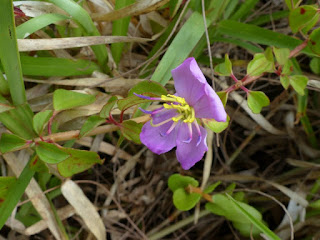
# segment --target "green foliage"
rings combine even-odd
[[[29,20],[20,25],[16,28],[17,33],[17,37],[18,39],[22,39],[27,37],[33,33],[47,26],[56,22],[68,19],[68,17],[63,15],[53,13],[50,13],[46,14],[40,15]]]
[[[138,123],[131,120],[127,120],[122,123],[120,128],[121,132],[126,139],[135,142],[133,143],[141,144],[140,138],[140,134],[143,124],[144,123]]]
[[[36,133],[41,136],[44,129],[44,128],[52,116],[53,115],[53,111],[51,110],[45,110],[45,111],[37,113],[33,118],[33,127]]]
[[[278,48],[274,47],[273,50],[275,57],[277,61],[280,65],[283,65],[288,61],[290,53],[290,49],[286,48]]]
[[[257,114],[261,112],[262,108],[269,105],[270,104],[270,100],[269,99],[265,94],[264,92],[258,91],[251,91],[247,94],[248,100],[248,106],[251,110],[252,112]]]
[[[232,64],[229,58],[228,54],[225,54],[225,62],[223,63],[218,64],[214,69],[214,70],[218,75],[223,76],[230,76],[232,73]]]
[[[224,91],[219,91],[221,92],[216,92],[222,102],[225,108],[227,102],[228,96],[228,92]]]
[[[1,153],[4,153],[16,150],[25,145],[26,144],[26,140],[18,136],[13,134],[4,133],[1,135],[0,144],[0,149]]]
[[[297,32],[308,25],[309,23],[313,21],[313,25],[317,23],[312,20],[315,19],[313,18],[319,19],[319,15],[320,16],[317,12],[317,8],[313,6],[309,5],[303,5],[290,11],[289,18],[289,24],[291,28],[293,33],[295,33]],[[314,26],[309,26],[307,27],[311,28]]]
[[[108,118],[111,111],[116,104],[118,100],[119,99],[115,96],[113,96],[108,100],[107,104],[105,104],[100,112],[100,117],[103,118]]]
[[[187,176],[183,176],[179,174],[174,174],[170,176],[168,180],[168,185],[171,191],[173,191],[173,192],[178,189],[183,188],[183,189],[187,187],[189,185],[191,185],[198,188],[199,182],[192,177]]]
[[[136,96],[131,96],[126,98],[118,100],[117,102],[118,108],[122,111],[124,111],[133,106],[138,105],[144,103],[152,102],[152,100],[144,99],[141,98]],[[156,95],[150,93],[146,93],[148,94],[144,94],[145,96],[154,97],[158,97],[160,96]]]
[[[105,119],[100,117],[101,116],[92,115],[94,116],[90,116],[83,125],[80,131],[79,138],[81,138],[85,136],[92,130],[98,126],[106,122],[106,120]]]
[[[82,172],[88,169],[97,163],[101,164],[102,163],[98,154],[94,152],[86,151],[82,150],[78,150],[70,148],[64,148],[64,152],[70,155],[70,157],[65,160],[61,162],[57,165],[59,173],[63,176],[66,177],[70,177],[75,174]]]
[[[146,80],[147,81],[143,81],[137,84],[132,88],[130,90],[128,94],[128,96],[134,96],[134,93],[143,95],[148,93],[152,93],[152,94],[161,96],[162,95],[167,95],[167,90],[160,84],[158,82]]]
[[[7,196],[8,193],[11,186],[16,182],[16,178],[14,177],[0,177],[0,206],[4,201]]]
[[[317,57],[313,58],[312,58],[310,62],[310,67],[313,73],[320,75],[320,58],[315,58]]]
[[[308,44],[311,49],[315,54],[320,55],[320,28],[318,28],[314,30],[311,34],[309,39]]]
[[[91,61],[81,59],[75,60],[63,58],[45,57],[36,57],[38,58],[27,56],[21,56],[22,71],[24,75],[37,76],[44,76],[48,77],[53,76],[75,76],[91,74],[94,72],[92,71],[100,70],[99,66],[95,63]]]
[[[219,181],[215,183],[208,186],[204,189],[204,193],[210,194],[211,193],[221,184],[221,181]]]
[[[250,61],[247,67],[247,75],[252,76],[258,76],[265,72],[274,72],[275,69],[273,60],[273,58],[271,62],[270,59],[267,58],[265,54],[261,53],[257,53],[256,55],[255,53],[253,60]]]
[[[35,148],[37,154],[41,160],[47,163],[52,164],[56,164],[61,162],[65,160],[69,157],[69,154],[65,152],[62,148],[63,147],[59,147],[54,144],[45,142],[38,142]]]
[[[49,169],[47,165],[45,164],[46,163],[40,160],[38,155],[36,154],[34,154],[30,161],[29,166],[30,164],[30,168],[32,171],[44,173],[49,173]]]
[[[213,213],[217,215],[223,216],[227,219],[233,223],[234,227],[240,231],[242,235],[249,236],[251,232],[253,236],[256,236],[263,231],[260,228],[262,224],[267,230],[268,228],[262,223],[262,217],[261,213],[251,206],[245,203],[235,200],[229,196],[221,194],[216,194],[212,196],[213,202],[205,205],[206,209]],[[277,238],[270,238],[273,239],[279,239]],[[256,226],[259,225],[259,227]]]
[[[100,33],[96,27],[87,11],[84,9],[78,4],[72,0],[48,0],[59,7],[71,15],[72,19],[76,21],[85,31],[85,35],[90,36],[98,36],[101,34]],[[91,46],[91,47],[94,52],[101,67],[105,68],[106,71],[110,71],[108,69],[107,63],[108,59],[107,50],[105,45],[94,45],[96,46]]]
[[[113,21],[112,26],[112,35],[115,36],[123,36],[127,35],[129,25],[130,21],[130,17],[127,17]],[[118,64],[121,58],[124,46],[124,43],[115,43],[111,44],[111,51],[114,61]],[[136,1],[134,0],[116,0],[115,3],[115,10],[117,10],[130,5],[134,3]]]
[[[289,80],[290,84],[299,95],[303,96],[304,94],[304,90],[306,87],[308,82],[308,78],[306,76],[302,75],[292,75],[294,76],[289,76]]]
[[[173,192],[173,202],[176,208],[181,211],[187,211],[191,209],[198,203],[201,198],[201,195],[196,193],[187,193],[185,189],[181,188],[178,189]]]
[[[227,114],[227,118],[225,122],[219,122],[213,119],[203,119],[203,121],[206,127],[207,127],[211,130],[216,133],[220,133],[225,130],[228,126],[230,121],[230,118]]]
[[[168,184],[169,188],[173,191],[173,202],[177,209],[178,209],[182,211],[187,211],[193,208],[199,201],[201,199],[201,195],[197,193],[189,193],[185,190],[189,185],[195,187],[199,185],[198,181],[191,177],[185,176],[183,176],[179,174],[174,174],[170,176],[168,180]]]
[[[70,91],[62,89],[59,89],[54,92],[53,97],[53,106],[56,111],[59,111],[73,108],[87,105],[91,104],[95,101],[95,97],[92,95],[80,93],[74,91]]]

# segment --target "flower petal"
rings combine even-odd
[[[215,92],[210,86],[208,83],[205,87],[205,93],[197,102],[193,107],[194,107],[195,112],[195,116],[198,118],[205,118],[214,119],[219,122],[225,122],[227,118],[227,115],[222,102],[219,97]]]
[[[169,134],[165,135],[167,131],[173,123],[173,121],[170,121],[158,127],[151,126],[151,120],[150,122],[145,123],[140,134],[140,138],[141,142],[149,148],[153,152],[157,154],[161,154],[169,151],[176,146],[176,129],[172,130]],[[166,110],[168,111],[163,111],[153,116],[153,124],[157,124],[162,122],[176,115],[176,110]]]
[[[181,164],[182,168],[186,170],[190,169],[193,166],[199,161],[203,158],[204,154],[208,149],[207,147],[206,140],[207,133],[205,129],[203,127],[199,126],[200,127],[201,135],[202,136],[201,141],[197,147],[197,145],[199,137],[198,131],[194,125],[192,125],[193,131],[192,141],[189,143],[182,142],[186,139],[188,139],[189,135],[188,126],[186,123],[181,123],[177,133],[177,137],[176,142],[177,146],[176,155],[178,160]]]
[[[178,96],[183,97],[190,105],[194,105],[201,96],[205,93],[204,90],[205,84],[207,84],[206,80],[195,59],[193,58],[188,58],[180,65],[176,68],[171,71],[174,81],[175,88]]]

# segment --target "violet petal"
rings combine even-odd
[[[205,118],[214,119],[219,122],[225,122],[227,118],[227,115],[222,102],[219,97],[215,92],[210,86],[208,83],[205,87],[205,93],[197,102],[193,107],[194,107],[195,112],[195,116],[198,118]]]
[[[204,93],[204,88],[207,83],[205,78],[196,61],[194,58],[188,58],[180,65],[176,68],[171,71],[174,81],[175,88],[178,96],[183,97],[190,105],[194,105],[198,100]]]
[[[204,154],[208,149],[207,147],[206,140],[207,133],[205,129],[199,125],[201,133],[202,137],[200,142],[198,146],[197,144],[199,138],[197,130],[193,123],[192,127],[194,135],[190,143],[186,143],[182,141],[188,138],[188,127],[186,123],[181,123],[177,133],[177,140],[176,138],[177,148],[176,153],[177,159],[181,164],[182,168],[186,170],[190,169],[193,166],[199,161],[203,158]]]
[[[164,135],[173,123],[173,121],[170,121],[162,125],[157,127],[153,127],[150,122],[145,123],[140,134],[140,139],[142,143],[146,146],[153,152],[157,154],[161,154],[169,151],[176,146],[176,128],[168,134]],[[153,124],[157,124],[162,122],[176,115],[176,110],[167,110],[169,111],[164,111],[153,116]]]

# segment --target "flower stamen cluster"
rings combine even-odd
[[[214,119],[220,122],[225,122],[227,116],[220,98],[208,84],[204,76],[194,58],[188,58],[180,65],[172,71],[176,92],[174,95],[169,94],[158,97],[151,97],[143,95],[135,94],[137,96],[144,99],[163,102],[163,106],[152,111],[148,111],[140,108],[143,112],[151,115],[151,120],[143,126],[140,136],[141,142],[147,146],[152,151],[157,154],[161,154],[167,152],[176,146],[176,153],[177,159],[181,164],[183,169],[189,169],[197,162],[201,160],[208,148],[206,142],[207,131],[200,124],[202,119]]]

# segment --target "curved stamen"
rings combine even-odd
[[[188,128],[189,138],[186,140],[182,142],[186,143],[190,143],[192,139],[192,124],[190,123],[186,123],[188,124]]]
[[[164,134],[162,133],[159,134],[163,137],[164,137],[171,133],[174,129],[178,123],[179,122],[173,122],[173,123],[170,127]]]
[[[150,111],[143,109],[139,107],[139,110],[143,112],[144,113],[149,114],[153,115],[151,114],[156,114],[160,112],[165,108],[163,107],[161,107],[152,111]]]
[[[198,138],[196,146],[197,146],[201,143],[202,137],[200,127],[196,119],[194,122],[194,124],[195,126],[199,135]]]
[[[163,121],[157,124],[153,124],[153,118],[150,122],[150,125],[154,127],[158,127],[162,125],[171,121],[172,121],[172,118],[170,118],[168,119]]]
[[[161,101],[162,99],[158,97],[159,98],[153,97],[151,97],[138,94],[134,93],[133,92],[134,95],[143,99],[152,100],[154,100]]]

